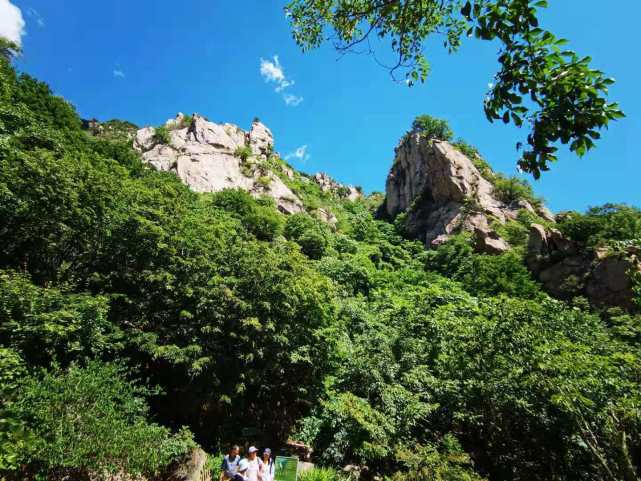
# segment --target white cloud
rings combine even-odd
[[[260,60],[260,72],[267,82],[275,82],[280,85],[282,82],[286,82],[284,72],[280,64],[279,60],[278,55],[274,55],[273,62],[262,58]]]
[[[25,33],[25,22],[20,9],[8,0],[0,0],[0,37],[3,37],[15,43],[20,46],[21,44],[22,37]]]
[[[311,156],[311,154],[307,153],[307,145],[303,145],[295,149],[295,151],[288,154],[285,157],[286,160],[294,159],[302,162],[306,162]]]
[[[303,97],[284,92],[288,88],[296,83],[292,80],[287,78],[279,59],[278,55],[274,55],[270,61],[260,57],[260,73],[266,82],[275,84],[274,90],[281,95],[286,105],[291,106],[297,106],[303,101]]]
[[[113,72],[113,76],[117,78],[125,78],[125,74],[122,70],[118,69],[114,69]]]
[[[283,93],[283,98],[287,106],[297,106],[303,101],[303,97],[292,94],[285,93],[284,95]]]
[[[278,93],[282,92],[284,89],[295,84],[295,81],[283,80],[276,86],[275,91]]]
[[[28,7],[26,11],[27,15],[29,18],[33,18],[37,24],[41,28],[45,26],[45,22],[43,18],[39,13],[38,11],[31,7]]]

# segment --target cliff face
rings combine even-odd
[[[502,223],[517,217],[519,210],[525,209],[535,213],[535,208],[526,201],[521,200],[508,205],[497,198],[492,184],[484,178],[471,160],[448,142],[426,139],[419,133],[412,133],[404,136],[395,151],[395,161],[386,181],[386,198],[385,209],[388,216],[393,217],[401,213],[407,213],[407,229],[410,234],[423,240],[427,248],[439,245],[447,240],[451,234],[464,230],[474,233],[479,251],[496,254],[507,250],[510,246],[490,226],[492,221]],[[539,215],[551,216],[546,212],[539,212]]]
[[[241,188],[256,196],[265,195],[273,197],[279,209],[285,213],[295,213],[303,210],[302,202],[285,184],[279,177],[269,170],[265,162],[273,149],[273,137],[269,129],[259,121],[254,121],[248,133],[235,125],[213,123],[196,113],[188,123],[182,113],[165,124],[169,139],[161,139],[156,128],[148,127],[138,130],[134,139],[134,147],[141,153],[143,161],[160,171],[172,171],[195,192],[214,192],[229,188]]]
[[[556,229],[545,228],[541,225],[531,224],[526,262],[531,272],[543,285],[546,291],[556,298],[569,299],[576,296],[586,296],[594,306],[601,307],[618,306],[631,311],[636,309],[633,277],[641,274],[640,250],[636,247],[631,246],[616,254],[605,248],[589,248],[566,237]]]
[[[395,150],[395,160],[387,179],[385,209],[388,217],[406,214],[405,225],[409,234],[422,240],[428,249],[442,244],[453,234],[463,231],[473,232],[477,253],[500,254],[512,247],[492,227],[517,219],[520,210],[526,210],[551,223],[556,219],[543,205],[535,206],[523,199],[509,203],[503,202],[493,183],[483,177],[473,161],[448,142],[426,139],[418,133],[410,133],[403,138]],[[636,309],[633,277],[641,275],[641,251],[631,246],[625,251],[614,253],[606,249],[593,249],[566,237],[557,229],[534,223],[531,226],[525,261],[532,274],[552,297],[568,300],[576,296],[585,296],[593,306],[603,308],[618,306],[631,311]]]
[[[269,196],[273,198],[280,211],[286,214],[301,212],[305,210],[302,200],[287,186],[295,179],[317,183],[322,191],[344,199],[355,200],[362,196],[361,191],[353,186],[340,184],[323,172],[308,178],[279,162],[280,176],[269,162],[279,155],[274,152],[274,140],[271,131],[260,121],[254,120],[249,131],[244,131],[236,125],[227,123],[221,124],[208,121],[205,117],[195,114],[189,118],[180,113],[175,118],[167,121],[162,130],[152,127],[146,127],[138,130],[133,139],[133,147],[141,153],[142,161],[160,171],[173,172],[195,192],[217,192],[228,188],[244,190],[255,196]],[[335,224],[336,217],[327,209],[315,209],[315,214],[331,225]]]

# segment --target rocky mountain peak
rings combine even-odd
[[[260,120],[254,118],[249,133],[249,144],[254,155],[268,157],[273,151],[274,145],[274,141],[272,133]]]
[[[173,172],[195,192],[216,192],[228,188],[241,188],[256,196],[267,195],[272,197],[281,211],[285,213],[295,213],[303,210],[302,202],[275,173],[268,168],[266,161],[273,152],[274,141],[271,131],[256,118],[248,132],[233,124],[226,123],[222,124],[212,122],[197,113],[189,117],[179,112],[174,119],[169,119],[162,128],[146,127],[137,131],[133,141],[134,148],[140,152],[144,162],[157,170]]]
[[[543,207],[535,207],[529,202],[523,199],[509,203],[503,202],[496,193],[494,185],[483,176],[473,161],[449,142],[425,138],[420,132],[411,132],[402,138],[395,150],[394,163],[387,177],[385,211],[390,218],[404,212],[407,216],[407,229],[410,234],[423,240],[427,248],[442,244],[454,233],[464,230],[474,233],[479,251],[494,254],[504,252],[510,245],[491,227],[494,222],[502,223],[516,219],[520,210],[524,209],[551,220],[553,215]]]

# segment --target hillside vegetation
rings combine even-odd
[[[515,249],[499,256],[476,255],[464,233],[432,251],[402,236],[402,225],[374,219],[382,200],[380,194],[350,202],[337,193],[324,192],[302,174],[284,175],[286,165],[274,155],[266,162],[301,199],[308,211],[288,216],[279,212],[270,198],[255,198],[238,189],[203,195],[192,192],[173,175],[145,167],[125,135],[92,136],[84,130],[75,110],[40,81],[16,73],[5,58],[0,59],[0,474],[4,479],[83,479],[121,472],[157,477],[197,443],[210,452],[238,439],[244,427],[259,433],[251,441],[278,447],[289,437],[312,444],[316,463],[335,469],[350,463],[367,467],[362,476],[382,475],[394,480],[638,480],[641,463],[640,364],[641,316],[620,311],[594,312],[581,297],[565,303],[546,295],[522,263],[529,219],[504,226]],[[609,207],[567,217],[560,225],[564,232],[592,244],[634,241],[641,237],[641,216],[637,208]],[[316,211],[327,208],[338,218],[335,228],[319,219]]]

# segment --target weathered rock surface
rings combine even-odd
[[[211,473],[206,469],[207,455],[201,448],[194,448],[183,460],[174,467],[166,478],[169,481],[211,481]]]
[[[314,181],[318,184],[323,192],[332,192],[340,197],[345,198],[351,201],[354,201],[362,197],[362,192],[357,188],[351,185],[345,185],[338,182],[324,172],[318,172],[313,177]]]
[[[407,228],[409,233],[423,240],[428,249],[444,242],[454,233],[464,230],[474,233],[478,251],[490,254],[499,254],[509,249],[509,244],[490,228],[491,221],[502,223],[516,219],[519,211],[525,209],[534,213],[535,209],[526,200],[507,205],[496,198],[493,185],[482,176],[471,160],[446,141],[427,140],[418,133],[411,133],[404,137],[395,150],[395,161],[386,181],[386,214],[391,217],[407,211]]]
[[[262,156],[265,158],[273,151],[274,143],[273,136],[270,130],[258,120],[253,120],[249,134],[249,143],[253,153],[258,156]]]
[[[335,227],[338,221],[336,217],[329,209],[325,208],[320,208],[315,211],[318,218],[329,225],[331,227]]]
[[[195,192],[216,192],[228,188],[239,188],[247,191],[255,196],[265,195],[273,197],[279,209],[286,213],[294,213],[303,211],[302,202],[282,181],[278,176],[264,167],[262,163],[273,150],[273,137],[268,128],[258,121],[253,121],[250,132],[245,132],[234,124],[219,124],[211,122],[199,115],[194,114],[190,125],[183,127],[185,117],[179,113],[175,119],[168,120],[165,126],[169,131],[170,142],[166,144],[159,141],[154,127],[148,127],[138,130],[133,142],[135,149],[142,153],[142,160],[159,171],[172,171]],[[245,161],[236,154],[238,148],[249,147],[253,154]]]
[[[582,294],[596,307],[607,307],[618,306],[628,310],[635,310],[632,276],[641,271],[641,266],[635,249],[631,248],[624,252],[615,254],[605,249],[589,249],[563,236],[561,232],[555,229],[545,229],[541,224],[531,224],[526,262],[531,272],[543,285],[544,289],[554,297],[568,299]]]

